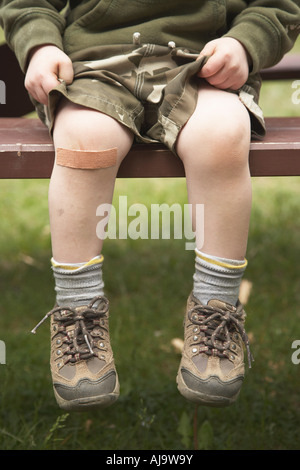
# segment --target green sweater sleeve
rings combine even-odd
[[[299,33],[300,29],[300,0],[247,0],[248,7],[234,18],[229,30],[224,36],[232,37],[241,42],[248,52],[252,60],[252,73],[258,72],[263,68],[269,67],[279,62],[285,53],[292,48]]]
[[[7,43],[14,51],[18,60],[22,70],[25,72],[27,64],[28,55],[31,49],[42,44],[51,44],[55,45],[63,50],[62,37],[65,27],[65,21],[60,12],[66,5],[67,0],[53,0],[49,1],[41,0],[37,3],[32,0],[0,0],[0,24],[4,31]]]

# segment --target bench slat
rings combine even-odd
[[[300,54],[295,53],[291,52],[291,53],[285,55],[281,61],[276,65],[261,71],[261,75],[264,80],[292,80],[300,78]]]
[[[54,160],[54,148],[46,127],[37,119],[11,118],[0,118],[0,178],[16,179],[21,178],[50,178]],[[252,176],[300,176],[300,117],[286,117],[282,118],[266,118],[267,136],[261,141],[252,141],[250,151],[250,170]],[[160,144],[134,144],[131,150],[123,162],[119,170],[118,177],[125,178],[184,177],[184,170],[181,160]]]

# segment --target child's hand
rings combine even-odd
[[[220,89],[231,89],[236,90],[243,86],[248,79],[250,58],[249,57],[246,50],[240,42],[233,38],[227,37],[214,40],[208,42],[200,53],[199,58],[206,56],[211,56],[199,73],[198,76],[205,79],[210,84]]]
[[[33,49],[31,53],[28,67],[25,79],[25,87],[34,99],[43,104],[48,105],[48,94],[53,88],[59,84],[59,79],[63,80],[68,84],[72,83],[74,74],[71,60],[69,58],[64,52],[54,45],[44,45]]]

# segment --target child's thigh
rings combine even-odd
[[[180,132],[177,142],[177,152],[183,160],[187,154],[193,152],[203,152],[211,150],[223,152],[227,152],[234,148],[236,153],[249,149],[251,130],[249,113],[240,100],[237,94],[222,90],[216,88],[204,83],[199,87],[197,104],[194,112],[189,120]]]
[[[65,99],[62,99],[56,113],[53,132],[53,137],[55,148],[59,147],[80,150],[104,150],[117,147],[118,151],[118,155],[122,158],[127,154],[132,144],[133,136],[131,131],[111,117],[98,111],[75,104]]]

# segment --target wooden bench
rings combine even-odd
[[[46,127],[37,118],[24,118],[23,116],[32,111],[33,107],[24,88],[24,77],[12,52],[6,45],[1,45],[0,50],[0,63],[7,65],[1,71],[0,78],[6,87],[6,104],[0,104],[0,178],[50,178],[54,160],[54,148]],[[250,151],[250,170],[252,176],[300,176],[300,104],[299,107],[299,117],[279,117],[266,119],[267,133],[264,139],[260,141],[252,141]],[[161,144],[134,144],[131,150],[119,169],[118,177],[126,178],[179,177],[184,176],[184,169],[180,159],[175,156]],[[262,72],[263,80],[300,79],[300,55],[287,55],[278,65]]]

